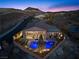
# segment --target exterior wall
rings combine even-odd
[[[55,36],[58,35],[59,35],[60,32],[47,32],[47,34],[46,38],[50,38],[51,34],[53,38]]]
[[[18,33],[14,36],[13,37],[14,41],[15,39],[19,41],[22,40],[26,41],[29,40],[40,39],[41,34],[43,38],[43,40],[48,39],[50,39],[51,34],[53,38],[55,36],[57,35],[59,38],[61,36],[61,32],[53,32],[41,31],[20,31],[22,32]],[[19,37],[24,36],[21,38]]]
[[[31,40],[35,39],[39,39],[40,35],[42,35],[44,40],[45,38],[46,40],[46,31],[25,31],[26,39],[30,39]]]
[[[48,39],[49,39],[52,34],[52,38],[53,37],[57,34],[61,32],[53,32],[41,31],[25,31],[25,37],[24,35],[25,39],[30,40],[39,39],[41,38],[39,38],[41,34],[43,36],[43,40]]]

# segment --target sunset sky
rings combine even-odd
[[[54,12],[59,11],[66,11],[75,10],[79,10],[79,0],[0,0],[0,8],[13,8],[20,9],[24,9],[28,7],[31,7],[38,8],[43,11],[50,11]]]

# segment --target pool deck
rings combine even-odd
[[[38,54],[33,52],[26,48],[14,41],[14,44],[18,47],[25,52],[30,54],[30,55],[34,56],[38,59],[45,59],[53,52],[62,44],[65,39],[64,39],[58,43],[55,47],[51,49],[52,50],[48,52],[50,53],[48,53],[44,56],[42,56]]]

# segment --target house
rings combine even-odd
[[[50,37],[53,38],[54,36],[58,36],[59,40],[61,36],[62,38],[63,34],[62,33],[56,26],[52,25],[52,26],[48,24],[46,24],[46,23],[42,21],[43,22],[40,22],[36,23],[31,26],[29,26],[29,28],[26,27],[20,32],[14,36],[14,39],[17,39],[22,36],[24,38],[19,40],[24,40],[22,39],[26,40],[24,39],[29,40],[33,40],[38,39],[39,41],[41,35],[43,39],[43,40],[50,39]]]
[[[52,26],[48,24],[46,24],[46,23],[42,21],[43,22],[39,22],[34,24],[28,28],[26,26],[23,31],[23,32],[27,39],[39,39],[40,35],[44,36],[43,37],[43,40],[47,39],[47,37],[48,39],[50,35],[54,36],[54,35],[62,33],[61,32],[56,26],[52,25]]]
[[[46,23],[42,21],[43,22],[39,21],[41,22],[36,23],[31,26],[27,27],[26,25],[25,29],[24,27],[22,31],[18,33],[13,36],[13,39],[24,47],[26,48],[26,50],[30,51],[27,53],[35,54],[35,57],[37,55],[38,56],[45,57],[45,55],[51,51],[53,51],[54,48],[53,47],[57,45],[59,42],[57,41],[63,41],[61,40],[65,37],[64,36],[62,33],[56,26],[52,25],[52,26],[48,24],[46,24]]]

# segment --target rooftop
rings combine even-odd
[[[40,31],[38,30],[44,30],[45,32],[45,30],[49,32],[60,32],[60,28],[59,30],[55,25],[50,25],[42,21],[39,21],[39,22],[32,24],[33,25],[28,27],[30,28],[25,27],[25,29],[30,30],[34,30],[32,31],[36,30]]]
[[[44,31],[46,30],[38,27],[32,27],[25,30],[30,31]]]

